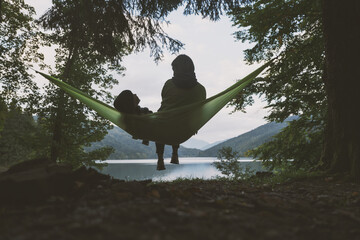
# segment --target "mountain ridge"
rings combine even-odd
[[[181,145],[179,149],[179,157],[217,157],[218,150],[219,150],[223,147],[230,147],[242,156],[249,150],[257,147],[266,142],[270,141],[273,136],[280,132],[283,128],[287,126],[287,122],[296,119],[292,117],[281,123],[271,122],[260,126],[250,131],[233,138],[207,145],[211,147],[204,150],[189,147],[189,144],[185,147]],[[111,129],[102,141],[93,143],[90,147],[85,150],[90,151],[100,147],[109,146],[113,147],[115,151],[107,159],[157,159],[155,143],[154,142],[150,142],[149,146],[143,145],[141,140],[136,140],[123,130],[116,126],[112,129]],[[171,146],[165,146],[164,158],[168,158],[171,157],[172,151]],[[206,141],[202,141],[203,145]]]

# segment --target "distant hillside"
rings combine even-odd
[[[128,134],[124,131],[118,127],[114,127],[114,128],[110,130],[103,140],[99,142],[93,143],[91,147],[85,150],[90,151],[93,149],[106,146],[110,146],[114,148],[115,152],[110,155],[108,159],[140,159],[157,158],[155,144],[154,142],[150,142],[149,146],[143,145],[141,140],[135,140]],[[202,150],[180,147],[179,152],[179,157],[197,157]],[[164,153],[165,157],[170,157],[172,150],[170,146],[166,146]]]
[[[208,142],[194,138],[195,137],[191,137],[190,139],[180,145],[184,146],[183,147],[189,148],[204,149],[202,148],[209,145],[209,143]]]
[[[222,141],[217,141],[213,143],[203,146],[205,147],[199,148],[202,150],[206,150],[223,142],[227,140],[220,140]]]
[[[218,150],[225,146],[231,147],[242,155],[249,150],[257,147],[266,142],[270,141],[273,136],[281,131],[281,129],[287,126],[286,122],[294,119],[297,117],[291,117],[283,123],[273,123],[275,122],[268,123],[248,132],[217,144],[215,143],[208,145],[208,149],[204,150],[203,151],[195,148],[186,148],[181,146],[179,150],[179,157],[217,157]],[[101,142],[93,143],[91,147],[86,149],[89,151],[93,149],[105,146],[112,146],[116,151],[110,155],[108,159],[140,159],[157,158],[155,144],[155,143],[151,141],[149,146],[143,145],[141,140],[135,140],[127,133],[118,127],[113,127]],[[171,153],[172,151],[171,146],[165,146],[165,158],[171,157]]]
[[[220,148],[225,147],[230,147],[234,150],[238,151],[242,156],[249,150],[257,147],[261,145],[266,142],[270,141],[272,137],[281,131],[281,129],[287,126],[287,122],[279,123],[272,122],[263,125],[255,129],[243,134],[225,141],[210,148],[201,152],[200,152],[199,156],[208,157],[216,157]]]

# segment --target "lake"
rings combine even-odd
[[[104,167],[100,172],[111,176],[117,179],[125,180],[129,181],[134,180],[140,180],[151,179],[154,181],[171,181],[180,178],[189,178],[187,179],[196,178],[209,179],[214,178],[217,176],[224,176],[212,165],[213,161],[219,161],[215,158],[204,157],[204,158],[197,157],[195,158],[179,158],[180,165],[170,164],[170,158],[165,158],[165,164],[166,170],[160,171],[156,171],[156,159],[146,159],[124,160],[107,160],[108,166]],[[239,161],[245,169],[245,166],[249,165],[252,170],[257,171],[262,171],[264,170],[260,161],[255,161],[250,158],[241,158]]]

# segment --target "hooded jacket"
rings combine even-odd
[[[197,80],[194,72],[195,68],[193,62],[189,56],[185,55],[180,55],[172,62],[172,66],[174,73],[173,78],[169,80],[165,83],[161,93],[162,99],[161,106],[158,111],[162,111],[167,110],[181,106],[189,104],[206,99],[206,90]]]

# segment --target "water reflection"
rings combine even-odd
[[[107,160],[108,166],[103,168],[101,172],[122,180],[140,180],[151,179],[154,181],[171,181],[180,178],[195,178],[210,179],[223,175],[211,164],[218,159],[214,158],[181,158],[179,165],[170,164],[170,159],[165,159],[166,170],[162,171],[156,171],[156,159],[130,160]],[[250,166],[252,170],[258,171],[262,171],[263,169],[260,162],[255,162],[251,159],[246,159],[244,158],[239,161],[243,164],[244,169],[246,165]]]

